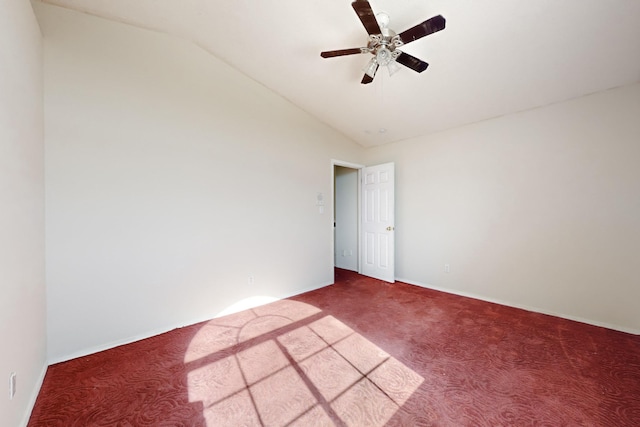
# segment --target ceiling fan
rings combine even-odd
[[[367,0],[357,0],[352,2],[352,6],[369,35],[367,47],[353,48],[321,52],[322,58],[328,58],[347,55],[370,53],[374,55],[365,68],[365,74],[361,82],[363,84],[371,83],[380,65],[387,67],[391,76],[398,68],[397,62],[419,73],[423,72],[428,67],[428,63],[397,49],[404,45],[445,28],[445,18],[440,15],[431,18],[398,34],[387,27],[389,19],[386,14],[375,14]]]

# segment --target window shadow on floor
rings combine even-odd
[[[209,321],[194,336],[185,355],[184,361],[188,369],[189,402],[202,402],[204,415],[208,426],[240,425],[285,426],[333,425],[340,426],[381,426],[388,422],[424,381],[422,377],[334,317],[308,304],[289,300],[283,300]]]

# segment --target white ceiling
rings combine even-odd
[[[405,67],[392,78],[381,68],[372,84],[361,86],[362,70],[371,56],[367,54],[321,59],[320,51],[366,46],[367,34],[348,0],[41,0],[49,3],[189,39],[362,145],[373,146],[397,141],[577,97],[599,91],[640,81],[640,0],[539,0],[526,2],[506,0],[369,0],[374,12],[386,12],[391,18],[389,27],[399,33],[439,13],[447,19],[446,29],[406,45],[401,49],[429,63],[429,68],[420,75]]]

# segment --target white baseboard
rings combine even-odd
[[[36,403],[39,394],[43,384],[44,380],[48,367],[47,365],[44,365],[38,378],[32,390],[28,403],[27,410],[24,415],[20,426],[25,427],[27,426]]]
[[[451,289],[438,287],[423,283],[401,278],[396,278],[397,281],[450,294],[466,297],[524,310],[528,311],[552,316],[587,324],[627,333],[636,335],[640,335],[640,330],[622,326],[580,317],[546,310],[538,308],[497,299],[489,298],[471,293],[464,292]]]
[[[231,312],[218,312],[220,313],[190,319],[180,324],[168,325],[164,327],[152,330],[126,338],[91,347],[86,348],[63,356],[51,358],[48,361],[49,366],[54,364],[63,362],[114,348],[123,345],[128,344],[168,332],[175,329],[189,326],[229,314]],[[314,285],[297,291],[291,294],[283,294],[274,298],[274,300],[279,300],[287,298],[307,292],[322,288],[332,284],[334,282],[324,283],[325,284]],[[263,304],[258,304],[253,307],[257,306]],[[251,308],[247,306],[245,309]]]
[[[114,348],[123,345],[128,344],[170,331],[171,330],[188,325],[176,325],[152,330],[126,338],[118,340],[116,340],[106,343],[76,351],[62,356],[50,358],[48,361],[49,366],[78,358],[87,356],[96,353]],[[192,324],[198,323],[198,321],[194,321]]]

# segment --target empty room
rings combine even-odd
[[[0,426],[525,426],[638,426],[640,421],[640,5],[636,0],[583,0],[515,2],[348,0],[337,2],[174,0],[0,0]]]

